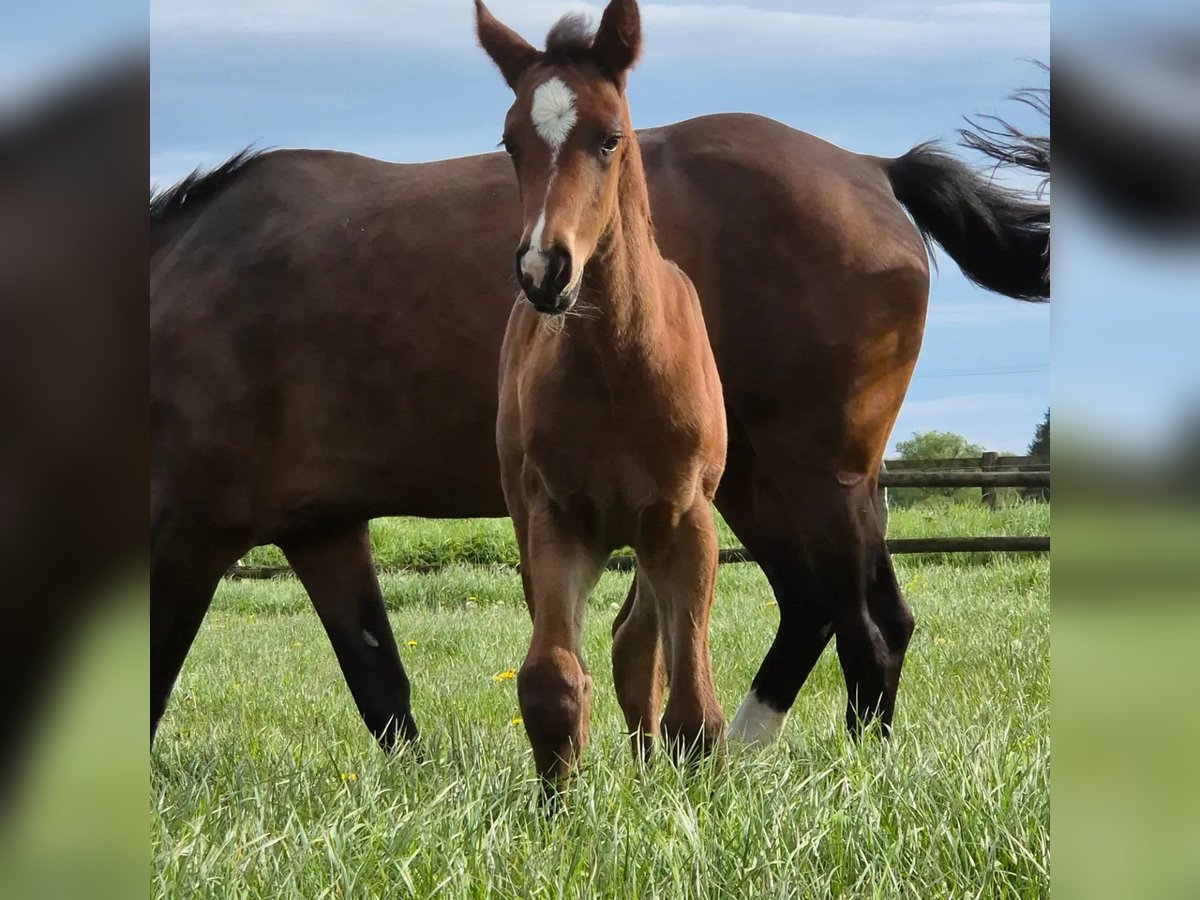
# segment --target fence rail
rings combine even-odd
[[[892,539],[886,541],[891,554],[907,554],[1025,552],[1045,553],[1050,551],[1050,536],[977,536],[973,537],[939,537]],[[294,575],[289,566],[235,566],[226,573],[226,577],[234,579],[261,580]],[[405,566],[376,565],[377,574],[433,574],[451,566],[465,563],[446,563],[414,564]],[[719,550],[720,564],[755,562],[754,557],[747,549],[738,547]],[[629,554],[616,554],[609,559],[606,568],[611,571],[632,571],[636,565],[636,558]],[[517,570],[517,565],[506,563],[487,564]]]
[[[999,487],[1050,488],[1049,464],[1046,460],[1027,456],[1004,456],[990,451],[980,457],[930,460],[884,460],[886,470],[879,474],[878,483],[880,490],[891,487],[980,487],[985,504],[995,507],[995,489]],[[887,546],[891,554],[1026,552],[1041,553],[1050,552],[1050,535],[1029,536],[960,536],[887,539]],[[289,566],[239,566],[227,571],[227,577],[241,579],[268,579],[293,574]],[[445,563],[402,566],[375,566],[378,573],[434,573],[446,567]],[[720,550],[720,563],[742,563],[755,561],[749,551],[740,547]],[[608,570],[627,571],[635,567],[635,558],[627,553],[612,556],[607,565]]]
[[[909,471],[897,472],[889,471],[880,473],[878,482],[880,487],[995,487],[1049,488],[1050,484],[1050,471],[1017,471],[1001,472],[989,471],[945,470],[941,471]]]
[[[941,488],[980,487],[982,502],[990,508],[995,508],[997,500],[996,488],[1009,487],[1028,489],[1048,489],[1050,485],[1050,465],[1048,460],[1040,457],[1004,455],[994,451],[986,451],[978,457],[954,458],[950,459],[886,460],[877,482],[881,494],[888,488],[934,487]]]
[[[986,453],[979,457],[971,457],[944,459],[888,459],[884,461],[887,469],[891,471],[920,470],[966,469],[979,468],[989,464],[999,468],[1018,468],[1024,471],[1048,471],[1050,466],[1049,461],[1043,458],[1030,456],[1018,456],[995,454],[994,460],[987,460],[988,454]]]

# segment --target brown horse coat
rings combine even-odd
[[[529,651],[518,677],[518,697],[539,774],[554,781],[568,774],[586,742],[591,683],[579,648],[588,597],[611,551],[630,544],[638,555],[638,585],[625,626],[614,636],[614,674],[619,699],[640,755],[657,733],[665,644],[671,689],[662,724],[673,746],[711,748],[720,742],[725,721],[712,686],[707,624],[716,572],[717,540],[710,508],[726,461],[726,426],[720,383],[697,295],[687,275],[662,257],[655,241],[642,162],[623,89],[641,46],[640,16],[635,0],[611,0],[594,36],[569,15],[552,28],[543,54],[501,24],[476,0],[478,37],[516,94],[503,133],[520,185],[526,220],[517,251],[517,275],[524,295],[512,308],[501,352],[497,438],[502,484],[520,547],[523,583],[534,626]]]

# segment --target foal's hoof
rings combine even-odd
[[[667,715],[662,720],[661,731],[664,748],[670,757],[680,762],[692,762],[707,756],[724,747],[725,719],[719,714],[699,720],[673,722]]]
[[[526,732],[531,744],[537,774],[546,782],[557,785],[565,782],[574,768],[586,742],[588,727],[588,710],[592,680],[569,658],[555,656],[524,665],[518,675],[518,698]]]
[[[636,766],[641,770],[653,760],[655,745],[658,739],[657,734],[639,730],[629,734],[633,760]]]

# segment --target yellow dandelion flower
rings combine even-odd
[[[515,669],[507,669],[496,673],[491,676],[491,680],[494,682],[500,682],[512,680],[516,677],[517,673]]]
[[[523,723],[523,717],[519,716],[514,716],[511,720],[510,724],[514,726],[519,725]]]
[[[473,595],[472,595],[468,597],[468,602],[473,602],[477,601],[477,597]]]
[[[359,776],[354,772],[342,772],[340,777],[342,782],[352,783],[357,781]]]
[[[416,647],[418,642],[410,639],[406,642],[406,646],[410,648]]]

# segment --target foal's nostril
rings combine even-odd
[[[527,277],[524,272],[522,262],[524,256],[528,249],[528,244],[523,244],[516,250],[515,263],[515,268],[518,284],[525,288]]]
[[[561,293],[571,281],[572,272],[571,257],[569,253],[562,245],[556,244],[549,250],[549,272],[555,293]]]

